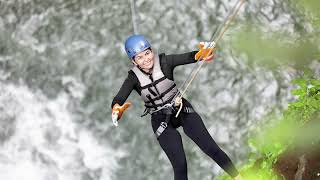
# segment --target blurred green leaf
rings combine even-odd
[[[317,80],[314,79],[310,80],[310,83],[315,86],[318,87],[320,87],[320,80]]]
[[[306,16],[311,22],[314,26],[320,26],[320,10],[319,12],[320,6],[320,1],[318,0],[297,0],[295,1],[290,1],[297,4],[297,8],[305,13]]]
[[[292,83],[300,86],[300,88],[305,89],[307,86],[307,81],[305,79],[301,78],[297,78],[297,79],[292,80]]]
[[[297,107],[302,107],[304,104],[301,102],[293,102],[295,103],[290,103],[290,106]]]
[[[303,37],[294,37],[285,32],[264,32],[253,25],[248,24],[243,26],[243,28],[234,33],[232,36],[231,44],[236,53],[248,55],[247,56],[250,64],[262,65],[269,68],[274,69],[282,65],[293,65],[299,69],[303,69],[305,65],[316,59],[319,52],[319,45],[314,42],[313,41]]]

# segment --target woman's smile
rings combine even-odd
[[[151,61],[152,60],[147,60],[149,61],[145,61],[144,65],[146,66],[150,65]]]

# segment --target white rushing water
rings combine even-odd
[[[208,41],[212,34],[223,21],[237,0],[221,1],[208,1],[178,0],[174,1],[148,0],[131,1],[125,0],[112,1],[108,0],[93,0],[89,1],[73,0],[0,0],[0,180],[127,180],[131,179],[144,180],[154,180],[173,179],[171,164],[154,137],[150,124],[150,117],[139,118],[144,106],[136,93],[132,93],[128,99],[133,105],[124,115],[117,128],[112,127],[110,103],[126,77],[130,62],[127,58],[123,45],[126,38],[133,33],[132,24],[136,24],[139,33],[144,34],[159,53],[176,54],[197,50],[198,41]],[[244,58],[233,55],[227,42],[221,44],[222,49],[218,51],[220,58],[211,64],[203,68],[185,96],[192,104],[202,117],[210,133],[237,165],[246,160],[249,149],[247,145],[248,129],[252,128],[263,116],[280,111],[292,97],[289,96],[291,75],[287,77],[287,72],[277,73],[261,68],[249,69]],[[240,12],[234,23],[244,24],[247,15],[270,28],[283,28],[292,29],[288,17],[281,11],[280,0],[263,2],[250,0]],[[188,161],[188,171],[189,179],[211,180],[223,170],[210,159],[182,132],[185,150]],[[188,65],[175,69],[175,80],[179,86],[194,66]],[[130,2],[136,2],[136,18],[132,18]],[[271,23],[264,18],[265,13],[279,18]],[[230,30],[224,35],[224,40],[230,39]]]
[[[110,180],[112,172],[117,166],[115,151],[103,144],[99,143],[97,138],[88,130],[79,126],[73,119],[73,115],[68,110],[68,104],[69,98],[67,94],[63,93],[59,94],[56,99],[52,100],[47,99],[41,92],[33,92],[24,85],[17,85],[0,83],[0,136],[1,140],[0,157],[0,179],[5,180],[64,180],[97,179]]]

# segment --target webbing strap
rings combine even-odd
[[[168,125],[168,121],[169,123],[172,114],[172,110],[173,112],[172,108],[168,108],[164,109],[166,111],[164,111],[166,115],[165,121],[161,122],[159,127],[158,128],[155,133],[157,140],[160,136],[164,131],[167,127]]]
[[[173,113],[171,108],[167,108],[165,112],[166,116],[166,117],[165,121],[161,122],[159,127],[157,129],[155,133],[156,138],[158,139],[163,132],[164,132],[167,127],[170,120],[171,116]],[[182,110],[183,112],[188,113],[193,113],[196,111],[191,107],[184,107]]]

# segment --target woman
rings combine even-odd
[[[141,35],[132,35],[125,41],[125,49],[128,56],[134,66],[128,73],[127,77],[118,93],[114,98],[112,104],[112,111],[113,119],[119,120],[123,112],[130,104],[125,102],[132,90],[136,90],[145,103],[146,109],[144,114],[151,113],[151,122],[153,130],[161,147],[168,157],[172,165],[174,173],[174,180],[187,180],[187,164],[180,133],[175,129],[182,126],[185,134],[193,140],[200,148],[204,152],[210,157],[231,176],[237,180],[241,178],[239,173],[229,158],[218,146],[208,132],[199,114],[193,109],[191,104],[186,99],[182,98],[182,110],[176,119],[175,115],[178,109],[174,106],[170,106],[174,100],[175,96],[179,92],[174,82],[173,71],[176,66],[198,62],[196,57],[197,51],[175,55],[155,54],[149,43],[145,37]],[[203,60],[208,61],[213,60],[213,54],[211,53]]]

